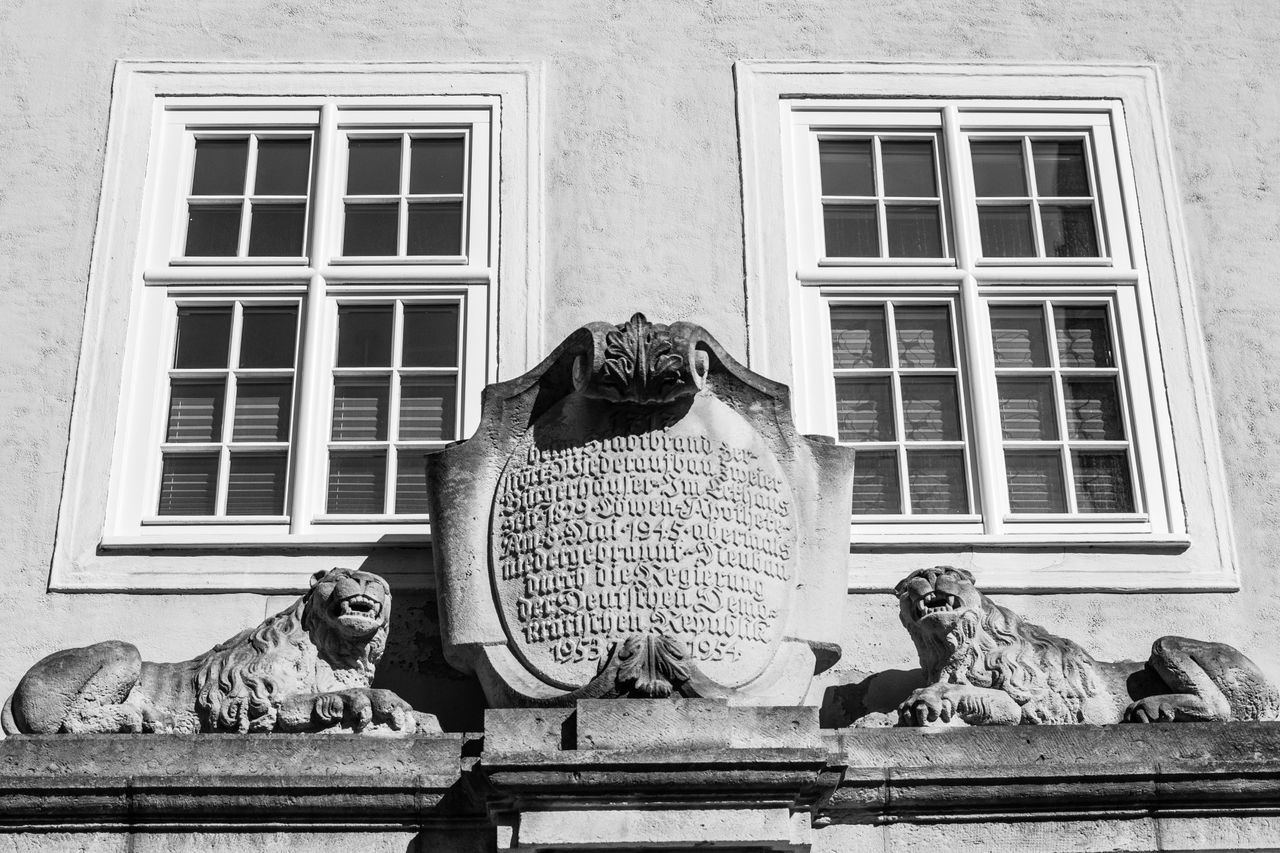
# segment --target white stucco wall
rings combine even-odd
[[[158,3],[141,0],[6,2],[0,5],[0,293],[0,542],[5,577],[0,596],[0,692],[6,693],[30,662],[57,648],[113,637],[134,641],[152,659],[174,659],[195,653],[261,617],[280,600],[247,594],[179,596],[47,593],[103,163],[113,64],[117,59],[394,60],[528,60],[546,63],[545,340],[550,346],[583,322],[645,312],[655,321],[692,320],[706,325],[732,353],[745,355],[742,222],[732,63],[740,59],[842,59],[1155,63],[1163,73],[1180,184],[1232,498],[1243,585],[1240,593],[1006,596],[1001,599],[1105,657],[1142,657],[1152,638],[1169,632],[1208,636],[1236,644],[1280,676],[1280,653],[1273,642],[1280,599],[1273,568],[1280,556],[1280,374],[1270,369],[1280,352],[1280,296],[1273,278],[1280,261],[1280,102],[1273,37],[1280,31],[1280,5],[1267,2],[984,0],[827,0],[709,0],[702,2],[431,0]],[[864,672],[915,665],[890,596],[851,596],[844,661],[825,681],[857,679]],[[101,449],[109,453],[111,424],[104,424]]]

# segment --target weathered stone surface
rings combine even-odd
[[[684,809],[678,810],[610,809],[574,811],[534,812],[522,816],[511,832],[499,832],[498,850],[596,850],[626,846],[642,849],[726,847],[739,850],[802,850],[809,844],[812,833],[807,815],[794,815],[786,808],[756,809],[730,809]]]
[[[433,716],[417,713],[390,690],[371,688],[375,668],[385,648],[391,605],[389,585],[377,575],[349,569],[335,569],[314,575],[310,591],[289,608],[194,659],[178,663],[146,663],[133,645],[115,640],[53,653],[30,668],[6,703],[0,721],[6,734],[108,733],[317,731],[325,729],[409,732],[439,730]]]
[[[472,438],[428,458],[428,476],[443,641],[450,661],[478,674],[493,706],[568,704],[581,697],[687,695],[778,705],[800,703],[813,674],[836,661],[847,549],[847,500],[853,451],[796,434],[787,389],[738,365],[701,327],[685,323],[656,327],[639,315],[617,327],[596,323],[578,330],[526,376],[486,388],[480,427]]]
[[[1185,721],[1273,720],[1280,718],[1280,693],[1249,658],[1227,644],[1170,636],[1157,639],[1147,662],[1099,662],[1072,640],[1057,636],[998,605],[976,589],[972,573],[948,565],[915,571],[897,585],[901,619],[917,649],[927,684],[912,693],[898,710],[906,725],[1050,724]]]

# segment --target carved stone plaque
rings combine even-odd
[[[486,390],[484,424],[474,437],[431,458],[428,467],[445,654],[462,669],[478,672],[493,705],[564,702],[591,696],[672,694],[739,697],[758,702],[799,702],[815,670],[839,657],[834,640],[843,593],[851,451],[795,435],[783,388],[748,372],[724,353],[702,328],[688,324],[654,326],[639,315],[617,328],[598,323],[580,330],[529,375]],[[816,626],[808,616],[824,615],[831,624]]]

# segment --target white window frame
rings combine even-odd
[[[425,515],[329,516],[324,509],[338,304],[347,302],[444,301],[460,306],[462,322],[457,439],[469,434],[478,422],[480,390],[488,383],[524,373],[542,352],[541,173],[541,68],[525,63],[392,63],[384,64],[119,62],[115,77],[106,158],[66,476],[50,585],[59,590],[297,590],[316,568],[361,564],[376,546],[409,586],[424,586],[430,525]],[[287,516],[256,519],[165,519],[154,513],[177,305],[191,303],[227,304],[238,299],[300,302],[301,307]],[[193,129],[306,129],[313,134],[313,177],[303,258],[182,258]],[[340,256],[346,135],[389,129],[421,134],[443,129],[469,138],[463,251],[461,256],[363,259]]]
[[[959,563],[976,571],[987,588],[1015,590],[1227,590],[1239,588],[1225,485],[1157,74],[1147,67],[741,62],[736,67],[743,175],[750,361],[754,369],[792,384],[797,424],[803,432],[835,434],[829,307],[833,299],[955,297],[960,305],[973,404],[969,411],[980,515],[921,522],[919,517],[870,517],[851,520],[849,586],[859,590],[889,590],[905,571],[927,562]],[[1136,512],[1122,516],[1030,516],[1010,514],[1005,503],[1003,462],[986,300],[1037,301],[1078,297],[1112,306],[1119,365],[1129,403],[1127,436],[1135,466]],[[816,151],[819,135],[902,130],[938,132],[947,167],[943,204],[950,259],[823,259]],[[967,137],[1036,130],[1084,135],[1093,142],[1101,259],[982,259],[976,251],[976,219]]]

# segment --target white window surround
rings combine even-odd
[[[491,153],[491,168],[468,186],[468,205],[492,211],[493,234],[482,228],[468,234],[463,256],[430,261],[442,282],[427,295],[419,290],[414,301],[444,299],[460,305],[463,316],[464,393],[459,438],[469,434],[477,416],[479,389],[487,383],[522,374],[542,355],[541,67],[531,63],[265,63],[120,61],[115,73],[97,230],[89,278],[85,324],[50,587],[68,591],[248,590],[265,592],[298,590],[314,569],[360,564],[377,548],[381,568],[410,586],[428,583],[430,525],[420,518],[326,519],[321,511],[303,524],[267,519],[265,524],[142,524],[137,494],[155,492],[134,461],[123,471],[129,436],[115,434],[123,406],[133,406],[121,391],[143,387],[126,370],[153,374],[151,385],[164,385],[163,362],[131,369],[122,355],[140,337],[172,341],[173,307],[183,301],[232,300],[247,293],[235,281],[268,282],[270,289],[248,297],[280,302],[321,296],[324,309],[304,314],[303,338],[334,326],[337,304],[415,297],[411,284],[396,280],[404,258],[375,265],[338,257],[325,268],[308,268],[305,261],[232,260],[216,283],[201,282],[202,271],[183,259],[173,229],[154,240],[157,209],[168,219],[174,201],[151,172],[172,168],[158,156],[173,108],[285,109],[273,128],[308,114],[322,122],[343,104],[357,107],[373,127],[405,124],[405,116],[430,111],[453,127],[472,127]],[[328,394],[298,400],[296,416],[328,419]],[[322,347],[303,348],[300,366],[331,357],[332,338]],[[164,283],[186,277],[182,296],[161,298]],[[311,204],[323,206],[326,189],[317,186]],[[316,279],[328,277],[327,290],[316,291]],[[335,216],[320,221],[334,235]]]
[[[752,368],[793,386],[800,430],[830,434],[834,420],[826,307],[833,298],[912,295],[894,286],[896,262],[872,262],[882,286],[872,292],[850,287],[847,269],[867,264],[824,260],[795,192],[799,113],[821,114],[823,128],[840,127],[839,113],[877,110],[900,121],[904,108],[929,108],[942,115],[967,106],[1089,113],[1110,111],[1122,198],[1101,199],[1105,217],[1122,208],[1130,230],[1126,246],[1113,246],[1115,223],[1104,223],[1099,238],[1111,248],[1111,263],[1076,263],[1070,277],[1043,281],[1038,292],[1017,288],[1016,296],[1036,298],[1071,291],[1057,286],[1083,280],[1116,279],[1111,297],[1128,287],[1136,295],[1112,309],[1130,312],[1117,334],[1141,334],[1142,365],[1129,373],[1130,394],[1148,394],[1154,418],[1137,445],[1143,480],[1151,510],[1118,523],[1025,525],[911,526],[896,533],[889,524],[851,524],[849,587],[855,590],[887,590],[910,568],[945,561],[973,568],[988,589],[1016,591],[1093,590],[1238,590],[1234,545],[1208,375],[1199,327],[1158,74],[1145,66],[1047,66],[836,62],[740,62],[735,66],[743,176],[749,358]],[[919,282],[921,266],[934,265],[941,281],[974,264],[957,245],[950,260],[918,264],[901,278]],[[1007,269],[1020,282],[1035,281],[1035,261]],[[997,453],[1000,432],[989,425],[977,434],[993,434]],[[827,351],[807,345],[821,339]],[[977,319],[977,304],[965,307]],[[958,148],[949,158],[961,162]]]

